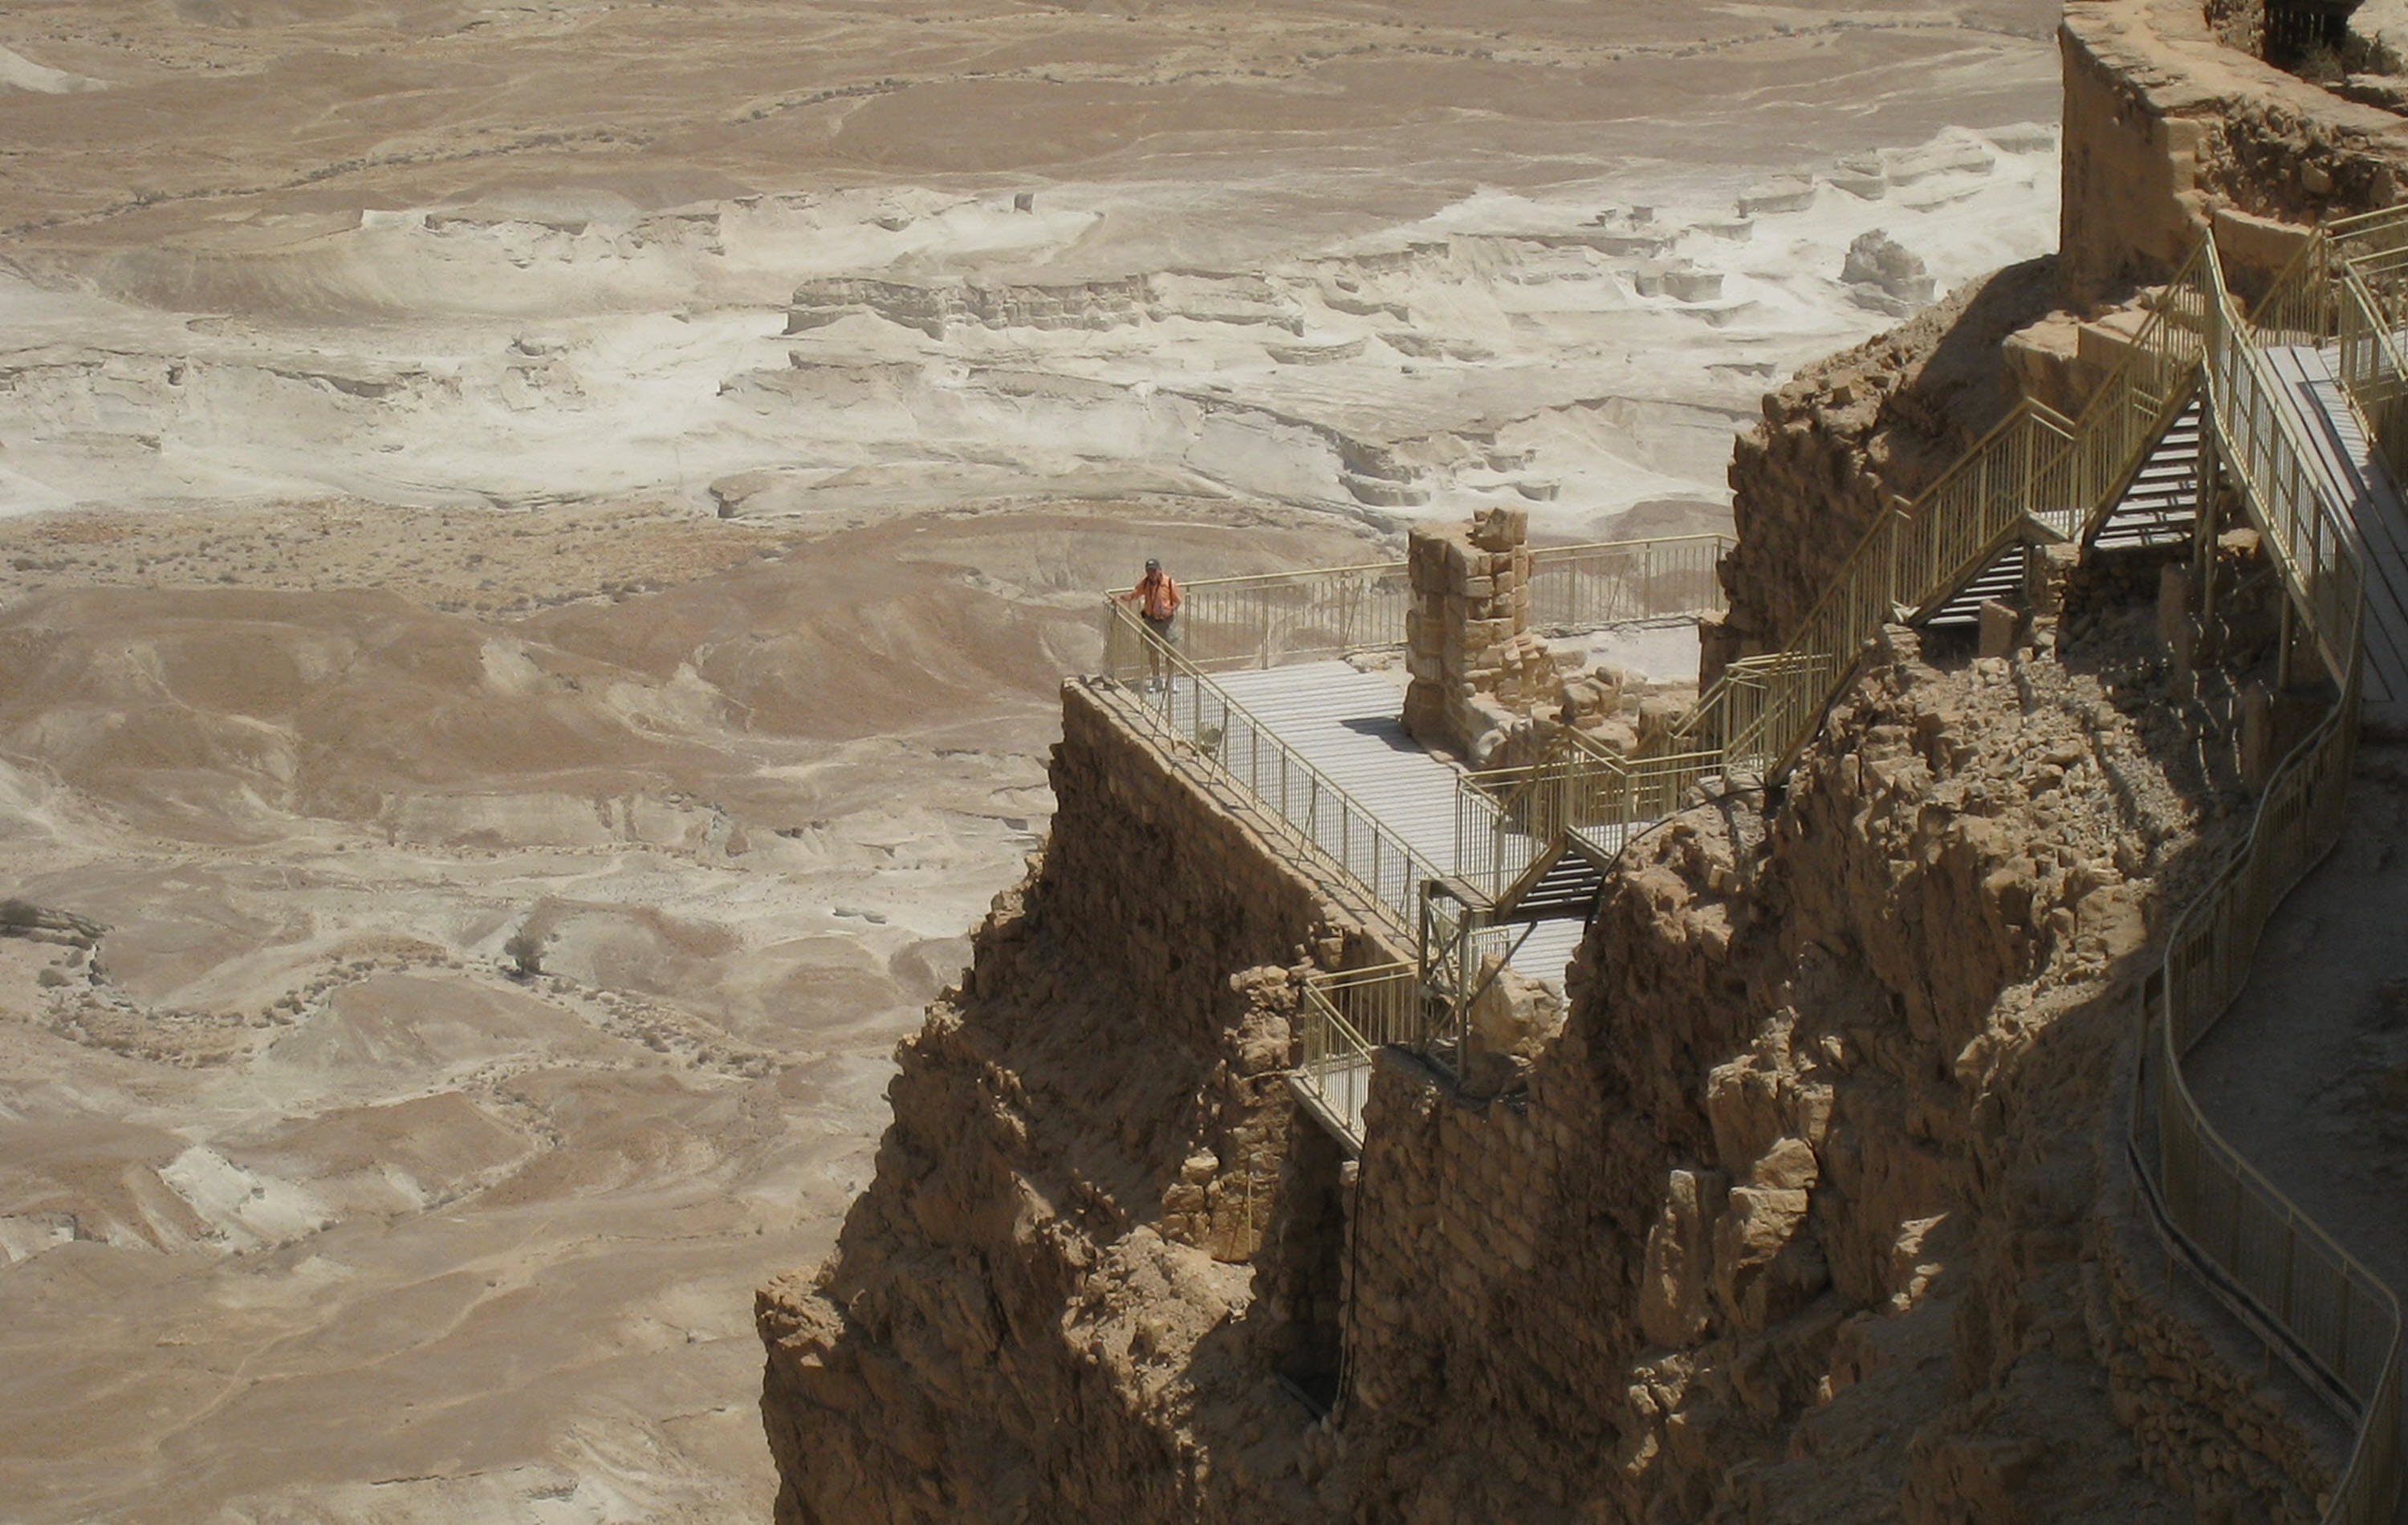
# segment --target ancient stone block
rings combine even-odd
[[[1526,539],[1528,524],[1528,510],[1499,505],[1485,511],[1474,519],[1471,536],[1474,544],[1493,552],[1509,551],[1522,544]]]
[[[1978,655],[1985,657],[2006,657],[2013,654],[2021,625],[2021,612],[2000,599],[1990,598],[1982,601],[1979,610]]]

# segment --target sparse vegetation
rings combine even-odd
[[[514,977],[523,980],[530,980],[542,975],[541,959],[552,939],[549,932],[538,930],[534,920],[531,916],[505,942],[503,950]]]

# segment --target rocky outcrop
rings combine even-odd
[[[1396,1067],[1380,1077],[1358,1188],[1347,1494],[1380,1518],[2118,1519],[2168,1518],[2121,1429],[2086,1323],[2086,1222],[2115,1166],[2104,1151],[2124,996],[2168,882],[2189,874],[2197,790],[2149,760],[2145,687],[2106,684],[2030,656],[1936,672],[1901,633],[1805,770],[1769,837],[1751,801],[1676,819],[1616,878],[1572,972],[1569,1024],[1515,1091],[1484,1101]]]
[[[2111,1369],[2127,1319],[2092,1225],[2117,1171],[2111,1115],[2129,997],[2159,907],[2185,892],[2233,780],[2184,772],[2140,608],[2125,619],[2094,610],[2080,672],[2053,659],[2045,624],[2018,655],[1935,668],[1897,630],[1774,816],[1745,796],[1675,818],[1627,855],[1572,970],[1565,1023],[1477,1095],[1398,1050],[1383,1057],[1358,1172],[1287,1100],[1293,964],[1373,957],[1372,939],[1292,858],[1136,734],[1107,695],[1068,690],[1053,847],[978,934],[976,969],[905,1048],[881,1165],[828,1266],[764,1289],[767,1417],[788,1521],[1105,1518],[1190,1520],[2176,1519],[2126,1430]],[[2292,1436],[2231,1467],[2278,1513],[2307,1497]]]
[[[1728,472],[1737,540],[1721,571],[1730,608],[1706,629],[1703,679],[1708,682],[1732,657],[1775,649],[1800,622],[1879,513],[1929,483],[2014,405],[2017,389],[2001,355],[2001,341],[2051,311],[2057,297],[2052,263],[2040,260],[1997,272],[1888,333],[1800,370],[1793,381],[1763,398],[1763,420],[1737,440]]]
[[[1240,1452],[1268,1434],[1290,1452],[1308,1416],[1271,1374],[1309,1382],[1330,1368],[1333,1282],[1339,1160],[1297,1113],[1286,1086],[1294,995],[1285,968],[1312,955],[1338,964],[1386,957],[1332,894],[1135,730],[1125,712],[1072,684],[1052,776],[1059,804],[1046,856],[977,931],[974,967],[902,1050],[875,1182],[853,1206],[831,1262],[763,1289],[758,1317],[770,1355],[763,1411],[781,1477],[781,1521],[1276,1518],[1272,1474],[1250,1475]]]

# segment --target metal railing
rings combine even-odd
[[[2235,470],[2269,539],[2265,548],[2305,621],[2329,673],[2345,682],[2358,660],[2353,641],[2364,587],[2346,507],[2328,500],[2345,484],[2326,480],[2315,467],[2290,410],[2274,400],[2285,383],[2273,372],[2262,348],[2224,286],[2212,244],[2205,246],[2204,283],[2215,305],[2211,358],[2205,376],[2211,402],[2207,415],[2228,463]],[[2311,279],[2312,267],[2296,267],[2293,280]]]
[[[1339,656],[1402,642],[1412,595],[1406,562],[1397,561],[1347,567],[1206,580],[1183,583],[1174,638],[1182,656],[1195,668],[1206,671],[1270,667]],[[1144,670],[1146,631],[1141,624],[1108,615],[1104,671],[1124,681]],[[1110,609],[1124,611],[1129,607],[1115,596]]]
[[[1457,1063],[1470,1046],[1472,1013],[1491,983],[1498,979],[1531,929],[1528,926],[1501,925],[1490,920],[1490,908],[1472,888],[1457,879],[1436,884],[1423,904],[1421,975],[1426,1022],[1419,1045],[1425,1053]]]
[[[2381,303],[2353,266],[2344,265],[2338,279],[2339,375],[2363,411],[2395,482],[2408,481],[2408,361],[2403,361],[2397,324],[2385,316]]]
[[[1532,628],[1564,632],[1614,624],[1699,615],[1723,610],[1727,600],[1718,576],[1718,565],[1733,543],[1727,536],[1707,534],[1531,549],[1530,621]]]
[[[1580,730],[1560,732],[1547,757],[1533,766],[1463,775],[1457,782],[1455,824],[1456,878],[1496,904],[1527,875],[1541,855],[1568,833],[1579,833],[1607,851],[1618,848],[1624,831],[1685,809],[1691,787],[1725,770],[1722,751],[1631,756],[1611,750]]]
[[[2198,279],[2205,255],[2196,253],[2155,304],[2116,368],[2077,423],[2027,399],[1914,499],[1880,516],[1866,531],[1783,650],[1733,661],[1685,716],[1642,753],[1678,779],[1677,793],[1713,774],[1775,779],[1795,763],[1882,626],[1943,600],[2018,540],[2065,540],[2088,531],[2143,460],[2186,401],[2205,341],[2208,302]],[[1457,843],[1473,843],[1484,826],[1494,846],[1478,858],[1473,883],[1500,892],[1553,844],[1506,812],[1483,820],[1484,795],[1458,795]],[[1565,788],[1581,789],[1598,764],[1579,753],[1565,753],[1536,770],[1566,773]],[[1526,786],[1534,790],[1557,787],[1536,776]]]
[[[1417,924],[1422,885],[1441,871],[1383,823],[1379,816],[1278,737],[1274,730],[1232,698],[1204,670],[1153,636],[1125,606],[1114,605],[1113,620],[1140,652],[1140,669],[1158,666],[1161,679],[1127,687],[1145,713],[1189,756],[1203,764],[1281,819],[1325,865],[1357,888],[1400,938],[1411,940]]]
[[[2268,343],[2321,347],[2340,338],[2345,392],[2372,383],[2379,420],[2386,375],[2398,377],[2396,362],[2367,365],[2368,333],[2349,334],[2363,292],[2319,236],[2259,302],[2263,329],[2243,321],[2224,284],[2211,242],[2200,265],[2212,334],[2205,367],[2210,420],[2293,601],[2340,689],[2340,698],[2269,780],[2246,839],[2172,926],[2150,1014],[2155,1052],[2130,1112],[2129,1159],[2172,1251],[2201,1267],[2206,1285],[2266,1334],[2270,1345],[2358,1422],[2351,1453],[2321,1514],[2328,1525],[2380,1525],[2392,1519],[2401,1491],[2400,1417],[2402,1316],[2397,1296],[2223,1137],[2204,1115],[2184,1074],[2183,1060],[2238,996],[2267,923],[2285,896],[2327,855],[2343,831],[2357,730],[2363,613],[2353,534],[2329,483],[2310,470],[2260,347]],[[2157,1173],[2150,1171],[2140,1129],[2154,1115]]]
[[[1375,1051],[1386,1044],[1420,1045],[1425,1033],[1420,970],[1414,963],[1393,963],[1333,973],[1315,972],[1304,982],[1297,1077],[1318,1103],[1326,1120],[1353,1152],[1359,1152]]]
[[[1172,641],[1192,665],[1208,672],[1333,658],[1402,644],[1412,597],[1408,563],[1400,560],[1335,568],[1184,582]],[[1534,548],[1532,552],[1530,627],[1557,634],[1619,623],[1698,616],[1726,607],[1716,568],[1732,542],[1727,536],[1707,534]],[[1113,618],[1108,607],[1103,672],[1124,681],[1146,674],[1145,627]],[[1110,608],[1127,608],[1121,595],[1107,595]]]

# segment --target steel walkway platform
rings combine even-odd
[[[2386,734],[2408,734],[2408,510],[2336,377],[2333,350],[2282,345],[2264,351],[2284,383],[2280,396],[2313,454],[2312,468],[2323,475],[2331,501],[2347,504],[2358,533],[2365,580],[2364,655],[2362,660],[2364,724]]]
[[[1402,688],[1395,677],[1359,670],[1341,660],[1217,673],[1213,680],[1226,693],[1443,872],[1456,871],[1455,800],[1460,767],[1411,739],[1401,725]],[[1510,963],[1518,972],[1561,986],[1564,971],[1585,928],[1583,920],[1566,918],[1537,924]]]

